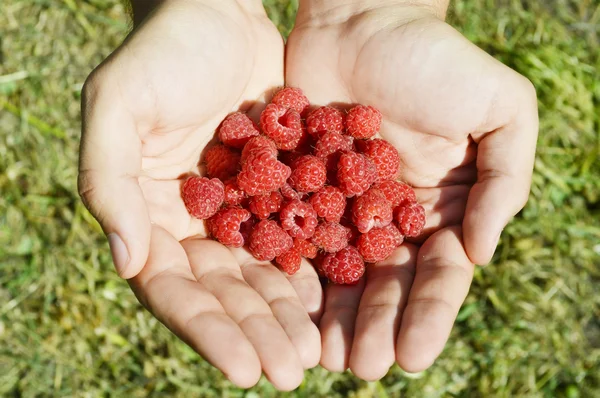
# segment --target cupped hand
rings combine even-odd
[[[306,310],[318,311],[321,303],[321,287],[313,268],[305,264],[295,276],[287,278],[271,264],[258,262],[242,249],[232,250],[205,238],[204,222],[189,217],[180,195],[181,176],[198,170],[198,159],[222,119],[230,112],[241,109],[254,116],[260,112],[260,104],[269,91],[283,84],[283,42],[275,27],[270,23],[259,1],[164,0],[109,58],[92,73],[85,84],[83,103],[83,133],[81,142],[79,188],[85,204],[101,224],[108,237],[117,272],[128,280],[139,300],[162,322],[239,386],[248,387],[256,383],[263,371],[276,388],[287,390],[297,387],[303,379],[303,369],[317,365],[320,355],[320,336]]]
[[[345,2],[353,5],[345,7],[306,0],[301,7],[287,47],[286,83],[303,89],[311,101],[318,104],[359,103],[375,106],[384,114],[381,136],[396,145],[402,159],[401,179],[413,186],[427,213],[427,223],[423,240],[401,246],[387,261],[368,266],[365,281],[353,287],[329,285],[325,293],[325,309],[320,325],[322,337],[322,366],[333,371],[342,371],[349,367],[360,378],[371,380],[381,378],[395,361],[408,372],[421,371],[430,366],[443,349],[457,314],[471,283],[474,265],[490,262],[503,226],[525,205],[530,187],[538,125],[535,90],[527,80],[476,47],[427,8],[380,2],[388,5],[360,7],[361,1]]]

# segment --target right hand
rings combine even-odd
[[[80,156],[79,190],[83,201],[107,234],[116,268],[120,276],[127,279],[140,302],[171,330],[240,387],[250,387],[258,381],[262,370],[275,387],[282,390],[294,389],[301,383],[304,369],[316,366],[320,357],[320,336],[309,315],[318,316],[321,306],[321,287],[315,271],[306,262],[295,276],[287,278],[271,264],[259,263],[243,249],[231,250],[207,238],[203,222],[190,217],[180,196],[180,178],[184,173],[198,172],[198,159],[222,119],[231,111],[242,109],[255,117],[260,111],[265,93],[283,84],[283,43],[281,37],[266,15],[260,1],[165,0],[87,80],[83,93],[83,131]]]

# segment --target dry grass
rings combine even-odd
[[[115,276],[106,244],[97,225],[80,203],[75,189],[79,128],[79,99],[81,86],[88,72],[120,43],[129,28],[124,9],[119,0],[2,0],[0,16],[0,330],[0,396],[54,396],[232,396],[265,397],[278,395],[264,380],[249,392],[237,390],[140,307],[126,284]],[[410,377],[395,367],[381,382],[365,383],[348,374],[330,374],[319,368],[309,372],[304,384],[292,396],[508,396],[588,397],[600,395],[600,86],[600,7],[596,0],[548,0],[541,2],[522,0],[455,0],[450,20],[473,41],[535,82],[540,100],[541,132],[532,193],[528,206],[505,231],[493,265],[476,271],[474,284],[444,353],[430,370]],[[296,2],[266,0],[270,14],[284,32],[289,30]]]

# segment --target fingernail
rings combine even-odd
[[[112,255],[114,265],[119,276],[123,275],[129,263],[130,257],[126,246],[121,238],[115,233],[111,233],[107,235],[110,248]]]

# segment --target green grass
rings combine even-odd
[[[0,20],[0,396],[133,396],[273,396],[278,394],[264,380],[249,392],[236,389],[141,308],[126,284],[115,276],[104,237],[77,197],[76,188],[80,88],[87,74],[122,41],[130,23],[119,0],[2,0]],[[538,89],[541,127],[532,192],[527,208],[505,230],[493,264],[476,271],[474,283],[445,350],[431,370],[408,376],[396,367],[380,382],[366,383],[348,374],[330,374],[319,368],[310,371],[296,396],[325,396],[504,396],[585,397],[600,396],[600,7],[598,0],[455,0],[450,16],[452,23],[475,43],[532,80]],[[283,32],[289,32],[296,2],[267,0],[269,13]]]

